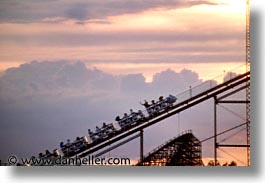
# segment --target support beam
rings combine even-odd
[[[221,132],[216,135],[219,136],[233,130],[238,128],[242,126],[247,124],[248,123],[243,123],[239,125],[238,125],[226,130]],[[215,137],[216,136],[212,136],[207,138],[202,140],[201,143],[205,142]]]
[[[140,130],[140,162],[143,162],[144,156],[143,142],[143,130]]]
[[[219,101],[232,95],[242,90],[247,88],[249,85],[250,84],[247,84],[237,89],[226,94],[222,96],[217,99]]]
[[[214,164],[216,167],[217,163],[217,98],[218,97],[214,96]]]
[[[236,100],[220,100],[222,101],[217,101],[218,103],[222,103],[235,104],[246,104],[250,103],[250,101],[246,101]]]
[[[250,145],[245,145],[231,144],[217,144],[217,147],[250,147]]]

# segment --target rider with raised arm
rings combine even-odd
[[[144,106],[146,108],[150,107],[150,104],[145,100],[144,99],[144,103],[139,102],[141,103],[140,104]]]

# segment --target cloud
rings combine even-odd
[[[29,43],[27,42],[37,43],[36,46],[64,46],[68,45],[75,46],[91,46],[102,45],[123,44],[127,42],[132,43],[143,43],[151,41],[155,43],[160,42],[160,44],[168,44],[172,43],[185,42],[187,43],[207,41],[208,42],[215,41],[239,41],[244,40],[244,36],[241,31],[237,31],[233,30],[224,32],[217,32],[213,33],[211,30],[207,30],[198,31],[195,33],[190,31],[186,32],[179,31],[130,31],[98,32],[88,32],[84,33],[80,32],[76,33],[54,32],[45,32],[35,33],[30,35],[23,33],[17,32],[16,35],[7,32],[1,33],[0,37],[1,41],[13,41],[17,40],[17,43],[22,44]]]
[[[163,9],[191,6],[202,3],[207,4],[212,4],[206,1],[164,1],[160,0],[150,1],[127,1],[114,0],[104,1],[63,1],[59,0],[55,1],[9,1],[1,1],[0,10],[3,6],[3,14],[0,19],[10,16],[23,19],[24,15],[17,15],[22,8],[24,13],[29,14],[28,18],[39,19],[42,21],[28,24],[18,23],[1,23],[0,41],[1,49],[0,60],[7,63],[15,62],[20,63],[24,63],[34,59],[43,60],[58,60],[66,58],[70,60],[87,60],[88,64],[116,62],[123,63],[181,63],[240,62],[245,60],[245,34],[244,36],[245,25],[244,16],[236,14],[227,14],[220,16],[220,12],[205,11],[199,8],[168,11]],[[149,11],[136,14],[121,14],[135,11],[139,12],[149,10]],[[121,16],[105,18],[116,13]],[[197,22],[194,18],[195,16],[202,21]],[[13,51],[16,54],[8,54]],[[76,20],[67,20],[72,18]],[[32,15],[36,13],[36,17]]]
[[[130,94],[137,93],[142,93],[146,91],[147,93],[148,89],[148,86],[143,75],[141,74],[128,74],[130,75],[123,76],[121,82],[121,90],[126,93],[132,93]]]
[[[167,9],[182,8],[194,6],[203,4],[212,5],[217,5],[218,3],[212,1],[202,0],[196,0],[198,1],[190,0],[186,1],[176,0],[144,0],[146,1],[136,0],[133,1],[129,0],[107,0],[103,1],[91,0],[79,0],[75,1],[61,0],[47,0],[49,1],[36,0],[32,1],[32,0],[19,1],[11,0],[2,0],[0,3],[0,22],[37,22],[47,18],[59,17],[79,20],[98,19],[98,18],[103,19],[109,16],[119,15],[124,14],[141,12],[147,10],[157,8]]]
[[[0,142],[1,146],[0,159],[4,159],[11,154],[17,155],[18,157],[36,155],[43,150],[58,148],[60,141],[64,141],[67,139],[73,139],[77,136],[87,135],[87,128],[94,130],[96,125],[101,126],[103,122],[113,122],[115,117],[129,111],[131,107],[133,110],[144,109],[139,103],[145,99],[150,100],[157,100],[160,95],[176,94],[185,89],[187,86],[197,84],[202,82],[197,73],[189,70],[183,70],[177,73],[169,69],[161,72],[154,75],[153,82],[147,83],[141,73],[124,75],[111,75],[99,70],[95,68],[86,68],[82,62],[78,62],[70,63],[65,61],[43,62],[34,61],[28,64],[24,64],[17,68],[11,68],[5,71],[0,78]],[[193,129],[195,134],[200,138],[210,137],[211,133],[210,128],[204,129],[212,123],[211,100],[199,106],[195,107],[192,111],[181,113],[181,129],[179,129],[176,116],[164,121],[168,123],[161,123],[150,128],[145,131],[145,142],[146,152],[169,138],[176,135],[178,130]],[[130,146],[115,153],[124,153],[132,157],[138,154],[138,149],[134,146]],[[229,114],[225,117],[229,120]]]
[[[188,88],[192,84],[201,82],[197,73],[185,69],[183,70],[179,73],[174,72],[173,70],[168,69],[165,71],[163,71],[154,75],[152,84],[156,90],[160,90],[161,92],[166,89],[168,90],[164,91],[165,92],[171,93],[174,92],[179,91],[179,92]]]
[[[21,47],[23,48],[27,45],[32,54],[37,53],[33,56],[40,58],[43,57],[49,59],[59,59],[65,57],[58,49],[69,48],[66,56],[76,55],[73,57],[84,60],[88,60],[89,63],[104,62],[108,63],[110,60],[114,62],[149,63],[159,63],[163,62],[172,63],[186,63],[209,62],[239,62],[244,61],[245,57],[244,39],[244,35],[238,31],[229,31],[217,33],[213,33],[209,30],[199,31],[195,33],[191,30],[186,32],[176,31],[175,32],[169,31],[134,31],[100,32],[75,33],[55,32],[45,32],[29,34],[19,33],[13,34],[7,32],[0,34],[0,42],[4,45],[7,43],[15,43],[14,48]],[[6,53],[1,56],[2,60],[7,59],[9,60],[13,59],[18,60],[14,56]],[[20,51],[21,55],[30,59],[33,57]],[[54,50],[58,50],[55,54],[47,54],[50,52],[54,52]]]
[[[65,15],[68,19],[69,18],[80,20],[90,19],[89,16],[90,18],[90,13],[88,9],[88,4],[84,3],[77,3],[75,4],[70,8],[65,11]]]

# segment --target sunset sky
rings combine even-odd
[[[105,121],[112,121],[115,115],[122,114],[131,108],[136,109],[143,107],[138,103],[146,99],[154,99],[161,95],[176,94],[192,85],[222,75],[215,81],[223,81],[224,72],[236,68],[236,72],[245,72],[245,67],[238,67],[245,64],[246,51],[246,9],[245,0],[106,0],[102,1],[96,0],[0,0],[0,143],[4,150],[0,154],[2,159],[14,152],[21,156],[26,156],[34,154],[45,148],[54,148],[64,139],[73,138],[81,134],[86,135],[87,129],[100,125]],[[180,129],[176,122],[177,116],[165,120],[169,123],[153,127],[155,131],[146,134],[145,139],[151,139],[146,144],[146,152],[176,135],[176,129],[180,130],[193,129],[200,140],[212,135],[212,128],[204,128],[213,125],[212,100],[199,105],[189,111],[180,113],[182,123]],[[221,113],[220,117],[223,123],[221,130],[237,125],[242,122],[230,113],[218,109]],[[205,160],[212,159],[212,141],[203,146],[203,155]],[[240,165],[245,165],[245,150],[237,149],[233,152],[236,157],[243,159]],[[118,151],[129,153],[135,151],[138,156],[138,151],[132,146]],[[245,105],[234,109],[237,113],[245,115]],[[241,142],[247,136],[242,133],[234,139],[236,143]],[[233,160],[220,151],[220,159],[224,161]],[[8,136],[9,142],[5,143]],[[22,144],[18,148],[17,143]]]
[[[11,0],[2,0],[0,4],[0,70],[36,60],[41,61],[47,60],[51,61],[60,60],[75,61],[79,60],[85,62],[88,67],[94,67],[113,74],[143,73],[147,81],[151,81],[153,73],[169,68],[178,71],[185,68],[197,71],[202,79],[209,79],[223,72],[244,63],[245,57],[245,0],[190,0],[186,1],[174,0],[147,0],[143,1],[137,0],[107,0],[103,1],[91,0],[79,0],[75,1],[63,0],[46,1],[38,0],[19,1]]]

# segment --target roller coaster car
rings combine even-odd
[[[78,137],[77,137],[74,143],[75,147],[79,149],[87,145],[88,143],[89,142],[87,137],[85,136],[81,137],[82,138]]]
[[[53,152],[53,156],[55,157],[59,157],[60,155],[60,153],[58,149],[55,149]]]
[[[143,103],[142,105],[147,106],[149,107],[146,107],[146,108],[149,115],[151,117],[159,115],[161,113],[166,111],[172,107],[174,102],[176,102],[177,98],[175,96],[171,95],[167,96],[165,100],[162,96],[160,98],[159,96],[159,101],[155,102],[156,101],[152,100],[152,104],[150,105],[146,105],[146,101],[144,105]]]
[[[60,156],[61,156],[59,151],[58,149],[54,149],[52,153],[48,150],[45,151],[45,153],[39,153],[39,154],[38,158],[41,159],[51,159],[56,158]],[[24,164],[21,166],[31,166],[33,165],[34,167],[34,164]],[[38,163],[38,166],[42,166],[46,164],[43,164],[43,161],[41,164],[41,161],[39,165]],[[32,156],[31,159],[36,159],[36,157],[34,156]]]
[[[115,129],[113,124],[112,123],[105,125],[107,124],[103,123],[102,131],[102,135],[104,135],[101,137],[107,137],[115,134],[116,133],[116,129]]]
[[[63,143],[65,142],[61,142],[60,145],[61,150],[64,155],[68,154],[69,153],[69,149],[71,144],[69,139],[68,139],[66,144]]]
[[[125,113],[124,117],[121,119],[118,115],[115,120],[117,121],[121,128],[123,130],[135,124],[138,124],[144,121],[145,119],[145,117],[142,111],[140,110],[137,112],[133,112],[131,109],[131,113],[132,114],[128,115]]]
[[[52,154],[48,149],[47,151],[46,149],[45,154],[41,153],[39,153],[39,158],[53,158],[61,156],[60,155],[59,151],[57,150],[59,149],[54,149]]]
[[[89,142],[86,136],[82,136],[84,137],[77,137],[75,141],[74,142],[70,142],[70,139],[65,145],[62,141],[60,144],[61,149],[64,155],[66,156],[72,153],[79,151],[81,149],[86,147]]]
[[[98,142],[100,138],[99,137],[99,132],[92,132],[89,128],[88,130],[89,138],[90,138],[92,142],[90,143],[94,143]]]
[[[112,123],[108,124],[104,123],[103,124],[102,128],[96,127],[96,132],[93,132],[89,129],[88,128],[88,133],[91,140],[95,143],[99,141],[112,136],[116,133],[116,129],[115,129],[113,124]]]
[[[95,142],[97,138],[97,137],[96,133],[94,133],[90,130],[92,129],[88,129],[88,133],[90,138],[92,141],[93,142]]]
[[[178,98],[172,95],[169,95],[166,99],[167,102],[171,104],[174,104],[172,103],[176,102],[177,99]]]

